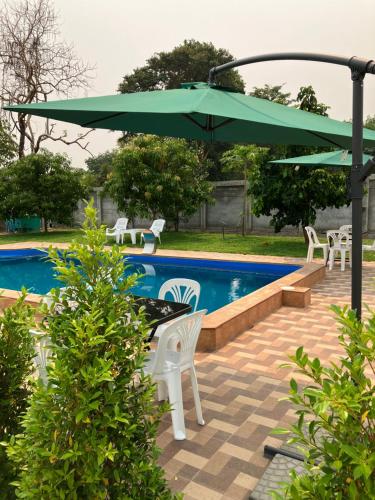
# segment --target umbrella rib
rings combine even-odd
[[[200,128],[205,131],[214,131],[219,128],[232,122],[236,120],[234,118],[230,118],[226,119],[217,125],[216,126],[212,126],[212,125],[207,126],[202,125],[193,118],[188,114],[183,114],[183,116],[191,121]],[[207,116],[211,116],[213,115],[209,115]]]
[[[202,125],[193,118],[188,114],[184,113],[183,116],[189,120],[194,124],[200,128],[202,129],[200,130],[206,130],[206,126]]]
[[[213,127],[212,130],[215,130],[236,120],[233,118],[229,118],[225,120],[219,124]]]
[[[105,117],[93,120],[92,120],[81,125],[83,127],[85,127],[93,125],[96,123],[98,123],[104,121],[108,119],[114,118],[121,115],[126,114],[128,113],[126,112],[117,112],[119,113],[114,113],[110,115],[106,115]]]

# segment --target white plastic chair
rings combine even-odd
[[[314,249],[322,249],[323,253],[324,261],[327,262],[329,245],[327,244],[329,243],[320,243],[320,242],[314,229],[315,228],[309,227],[311,226],[306,226],[305,229],[308,236],[309,242],[308,250],[307,255],[306,261],[311,263],[313,259]]]
[[[347,232],[349,236],[348,241],[351,245],[352,239],[352,225],[343,225],[339,227],[339,231]]]
[[[48,379],[46,366],[47,368],[48,361],[51,355],[50,338],[45,333],[33,329],[29,329],[30,333],[34,338],[34,344],[35,356],[33,360],[36,369],[38,373],[39,377],[42,381],[44,385],[47,385],[47,381]]]
[[[175,278],[167,281],[160,287],[159,291],[158,298],[162,300],[170,300],[171,298],[175,302],[192,305],[193,313],[197,310],[199,301],[201,288],[199,283],[194,280],[182,278]],[[158,327],[153,337],[159,337],[164,329],[168,326],[169,322],[163,324]],[[178,346],[178,342],[173,342],[172,339],[167,347],[171,350],[177,350]]]
[[[159,290],[158,298],[162,300],[171,300],[166,296],[169,294],[171,295],[174,302],[178,302],[186,304],[190,304],[194,300],[193,311],[196,311],[198,304],[200,296],[200,292],[201,288],[199,282],[190,279],[182,278],[173,278],[163,283]]]
[[[118,218],[113,228],[107,228],[106,231],[106,237],[115,237],[116,241],[117,244],[122,243],[124,238],[123,231],[127,230],[128,218]]]
[[[155,351],[151,351],[144,367],[144,372],[150,375],[159,387],[159,395],[164,392],[165,398],[168,396],[169,402],[172,407],[172,421],[174,436],[176,440],[184,440],[186,435],[183,406],[181,374],[188,370],[190,375],[196,412],[197,420],[200,425],[204,425],[202,411],[194,362],[194,355],[197,342],[201,329],[203,317],[207,311],[202,310],[192,314],[184,316],[173,321],[168,326],[162,333]],[[171,341],[181,344],[180,351],[172,351],[168,350],[168,345]]]
[[[159,239],[159,243],[161,243],[161,239],[160,236],[161,232],[163,232],[165,224],[166,221],[163,219],[156,219],[158,220],[154,220],[150,228],[150,232],[151,231],[154,233],[155,237]],[[141,235],[141,242],[143,238],[143,232]]]
[[[333,269],[335,253],[340,253],[341,259],[341,271],[345,271],[345,266],[346,252],[350,253],[349,254],[349,262],[351,267],[352,252],[351,251],[351,244],[348,232],[337,230],[339,231],[327,231],[327,239],[332,241],[332,243],[329,249],[329,270]]]

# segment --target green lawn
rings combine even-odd
[[[221,233],[169,232],[162,234],[162,243],[161,248],[170,249],[220,252],[246,254],[267,255],[293,257],[305,257],[307,251],[303,237],[272,235],[265,235],[261,236],[249,235],[243,237],[237,234],[225,234],[224,240]],[[55,231],[47,233],[35,233],[3,235],[0,236],[0,244],[12,243],[28,241],[69,242],[74,238],[80,238],[80,230],[67,230],[65,231]],[[365,252],[365,260],[370,261],[375,261],[375,252]],[[315,255],[320,256],[322,251],[316,251]],[[130,238],[127,238],[126,242],[130,246]],[[365,240],[366,243],[371,243],[373,240]],[[108,242],[113,243],[113,238]]]

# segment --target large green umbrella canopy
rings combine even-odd
[[[26,105],[8,106],[3,109],[64,121],[87,127],[146,133],[168,136],[196,139],[211,142],[217,141],[239,143],[280,144],[288,144],[314,146],[329,146],[333,144],[341,148],[351,148],[352,125],[265,100],[242,94],[226,89],[198,82],[183,84],[181,89],[123,94],[109,96],[55,101]],[[364,146],[375,146],[375,131],[364,130]]]
[[[352,167],[352,155],[345,150],[338,150],[334,151],[302,156],[283,159],[274,160],[269,163],[277,164],[316,166],[324,166],[347,167]],[[363,164],[364,164],[373,157],[371,155],[363,154]]]

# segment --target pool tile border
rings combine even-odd
[[[250,255],[226,253],[168,250],[158,249],[155,256],[175,257],[191,259],[199,259],[250,262],[288,264],[301,265],[301,268],[273,282],[250,294],[207,315],[204,319],[203,326],[197,346],[197,350],[205,352],[211,352],[219,349],[244,331],[250,328],[283,305],[283,287],[310,287],[324,278],[326,269],[322,262],[307,263],[302,259],[293,259],[285,257]],[[7,249],[46,248],[52,246],[56,248],[66,249],[70,245],[63,243],[27,242],[1,245],[0,249]],[[1,296],[5,299],[15,299],[19,296],[19,292],[3,288]],[[28,294],[27,301],[34,304],[40,302],[42,296],[37,294]],[[142,255],[142,249],[126,248],[122,252],[131,255]]]

